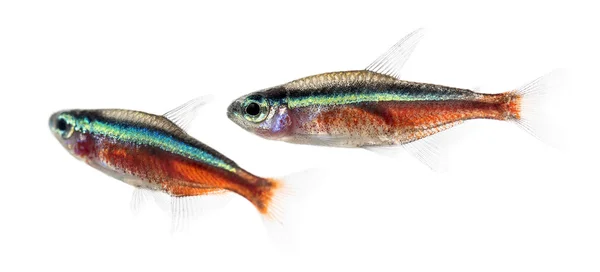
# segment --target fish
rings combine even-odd
[[[535,135],[534,128],[525,113],[535,106],[532,100],[545,93],[544,83],[552,76],[540,78],[518,89],[496,94],[479,93],[473,90],[402,80],[399,72],[422,38],[425,30],[419,29],[410,33],[363,70],[358,70],[324,73],[301,78],[284,84],[250,93],[234,100],[227,109],[228,118],[245,130],[264,138],[292,143],[338,147],[362,148],[384,154],[386,147],[413,146],[413,154],[430,167],[435,168],[435,160],[439,160],[437,148],[425,140],[438,133],[473,119],[489,119],[514,122]],[[423,140],[423,144],[415,145],[419,140]]]
[[[195,99],[162,115],[158,115],[132,110],[116,109],[66,110],[53,113],[49,120],[49,126],[53,135],[71,155],[107,175],[139,189],[154,192],[162,192],[179,201],[171,201],[171,211],[173,215],[186,213],[180,209],[188,207],[185,200],[199,197],[225,194],[231,192],[239,195],[251,202],[266,220],[276,220],[283,208],[277,206],[286,192],[286,185],[282,179],[264,178],[250,173],[222,154],[189,135],[186,131],[197,108],[207,101],[206,97]],[[135,197],[140,197],[139,193],[134,192]]]

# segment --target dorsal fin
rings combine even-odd
[[[198,108],[203,105],[210,101],[213,98],[210,96],[202,96],[189,101],[182,105],[164,114],[163,116],[168,119],[183,130],[187,130],[191,122],[194,118]]]
[[[367,67],[366,70],[390,76],[400,79],[400,71],[424,35],[424,29],[420,28],[410,33],[398,42]]]

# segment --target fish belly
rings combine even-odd
[[[101,144],[96,157],[92,162],[94,167],[111,176],[133,186],[153,190],[162,191],[177,196],[193,196],[220,192],[223,190],[215,187],[214,181],[223,179],[211,166],[202,167],[198,162],[155,148],[130,144],[121,144],[110,141],[106,141]]]

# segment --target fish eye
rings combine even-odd
[[[65,120],[63,119],[59,119],[57,123],[56,128],[61,131],[65,131],[67,127],[67,124]]]
[[[73,126],[66,121],[65,119],[61,118],[60,117],[57,121],[56,126],[57,131],[59,132],[64,139],[68,139],[73,134],[74,130]]]
[[[257,95],[247,97],[242,106],[242,113],[245,118],[249,121],[258,123],[266,119],[269,111],[269,104],[267,100],[263,96]]]
[[[259,114],[260,112],[260,107],[257,103],[253,102],[249,104],[248,104],[245,109],[245,112],[250,115],[255,116]]]

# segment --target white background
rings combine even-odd
[[[218,4],[206,4],[195,1],[1,1],[0,6],[0,79],[2,130],[0,209],[0,271],[216,271],[220,270],[251,271],[357,270],[379,271],[600,271],[600,188],[598,174],[597,105],[600,91],[596,79],[598,71],[598,8],[571,0],[559,5],[541,1],[498,1],[492,4],[461,1],[392,1],[267,3],[255,1],[222,1]],[[429,30],[403,71],[404,79],[498,92],[518,87],[558,67],[574,70],[575,84],[555,108],[554,124],[570,134],[567,147],[557,152],[511,124],[494,121],[472,121],[454,129],[458,136],[450,141],[449,173],[435,173],[408,155],[392,160],[365,151],[294,145],[264,140],[245,132],[227,119],[224,111],[231,100],[244,94],[312,74],[363,68],[399,39],[420,26]],[[132,188],[73,159],[50,134],[46,123],[51,112],[71,108],[130,108],[160,114],[201,94],[214,94],[218,99],[200,112],[190,133],[259,176],[279,176],[317,166],[332,170],[307,200],[295,231],[296,243],[286,254],[271,242],[254,206],[238,196],[226,207],[205,216],[187,233],[170,235],[168,217],[151,210],[136,218],[128,208]]]

